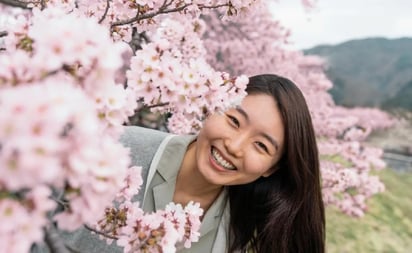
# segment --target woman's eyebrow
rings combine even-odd
[[[235,109],[242,115],[243,115],[247,122],[249,123],[250,121],[248,114],[247,115],[246,111],[243,110],[240,106],[236,106]]]
[[[274,146],[276,150],[279,150],[279,146],[276,140],[274,139],[269,135],[265,133],[261,133],[264,138],[266,139]]]
[[[265,133],[261,133],[262,136],[266,139],[274,146],[276,150],[279,150],[279,145],[277,141],[269,135]],[[248,123],[250,123],[250,119],[248,115],[240,106],[236,106],[235,109],[245,118]]]

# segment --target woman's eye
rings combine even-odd
[[[233,124],[237,127],[241,126],[240,125],[240,121],[239,123],[238,119],[233,116],[229,115],[227,115],[232,124]]]
[[[261,142],[256,142],[256,143],[258,146],[260,148],[266,152],[268,152],[268,149],[266,145]]]

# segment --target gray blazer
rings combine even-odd
[[[146,212],[156,211],[165,207],[165,205],[172,201],[177,174],[187,147],[195,138],[195,136],[176,136],[171,138],[168,143],[161,144],[169,134],[159,131],[133,126],[135,127],[127,127],[125,132],[120,139],[123,144],[130,149],[132,165],[141,166],[142,172],[143,184],[140,191],[133,199],[133,201],[139,201]],[[199,242],[193,243],[191,249],[182,249],[177,252],[181,253],[204,253],[211,252],[222,253],[226,252],[226,246],[227,224],[229,211],[226,196],[226,191],[223,192],[209,209],[204,216],[200,230],[201,236]],[[65,244],[76,251],[82,253],[118,253],[122,252],[122,248],[118,247],[114,241],[110,246],[86,229],[82,228],[71,233],[59,231],[60,235],[64,240]],[[147,182],[147,178],[151,165],[156,167],[156,171],[150,182]],[[37,246],[32,251],[32,253],[38,252],[45,253],[49,252],[45,247]],[[143,203],[144,188],[148,187],[146,195]],[[162,147],[159,151],[159,146]]]

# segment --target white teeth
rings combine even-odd
[[[227,161],[213,148],[212,149],[212,153],[213,157],[218,164],[225,168],[229,170],[235,170],[236,168],[231,163]]]

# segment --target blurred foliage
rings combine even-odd
[[[396,172],[390,169],[386,169],[376,173],[384,183],[386,188],[385,192],[375,195],[368,203],[369,210],[363,218],[356,218],[350,217],[329,206],[326,213],[327,249],[328,253],[387,253],[408,253],[412,252],[412,192],[410,188],[412,185],[412,173],[402,173]]]
[[[352,166],[352,162],[351,164],[348,160],[345,160],[342,156],[334,154],[335,155],[320,155],[320,159],[323,160],[327,160],[332,162],[341,164],[345,167],[349,167]]]

